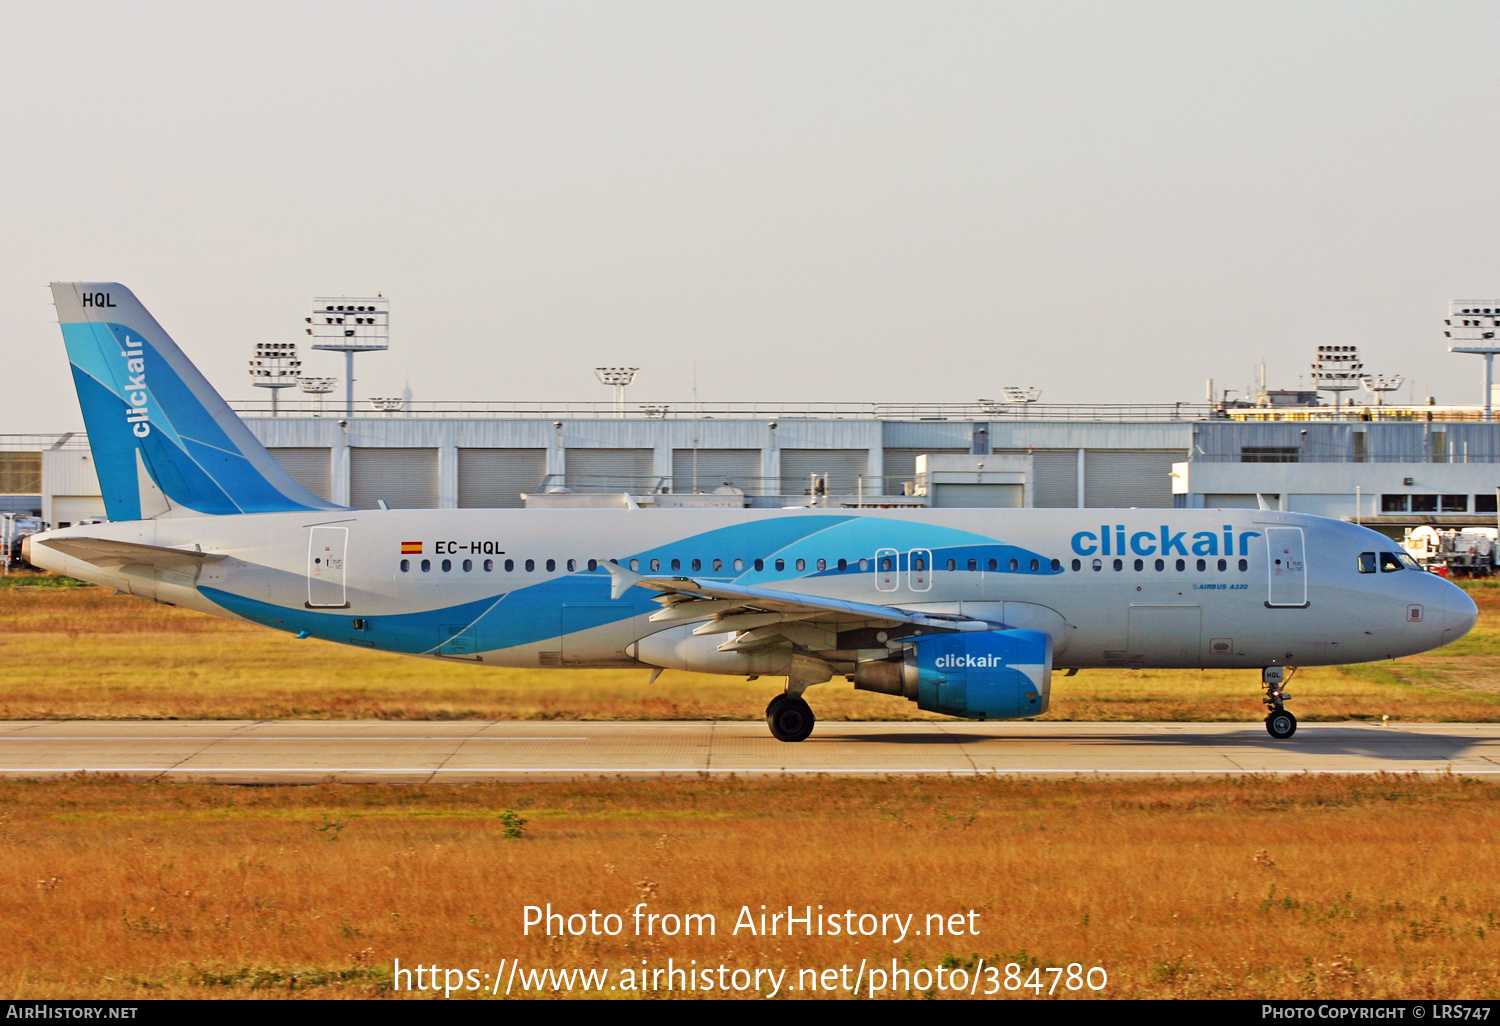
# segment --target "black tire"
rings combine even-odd
[[[1285,740],[1291,738],[1296,731],[1297,723],[1295,716],[1287,710],[1274,711],[1267,716],[1265,723],[1268,733],[1277,740]]]
[[[812,733],[815,723],[815,718],[809,706],[803,699],[791,697],[783,694],[772,700],[767,709],[767,723],[771,733],[777,740],[785,742],[799,742],[806,739]]]
[[[783,693],[774,696],[769,702],[765,711],[765,718],[768,726],[770,726],[776,711],[782,704],[788,700],[789,696]]]

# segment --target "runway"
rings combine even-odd
[[[0,723],[0,778],[46,778],[79,773],[234,783],[306,783],[327,780],[379,783],[458,783],[498,780],[715,775],[915,775],[1140,776],[1326,773],[1448,773],[1475,776],[1500,774],[1500,724],[1303,724],[1291,741],[1273,741],[1260,724],[1012,722],[820,723],[811,739],[794,745],[774,741],[760,721],[657,722],[115,721]]]

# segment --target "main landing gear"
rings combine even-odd
[[[785,742],[799,742],[811,735],[815,724],[815,718],[810,707],[801,696],[784,693],[773,697],[766,709],[766,722],[772,734],[777,740]]]
[[[1285,740],[1291,738],[1296,731],[1297,723],[1295,716],[1284,708],[1284,702],[1291,697],[1284,691],[1284,685],[1295,671],[1281,666],[1274,666],[1263,669],[1263,685],[1266,691],[1262,702],[1270,709],[1265,721],[1267,732],[1276,740]]]

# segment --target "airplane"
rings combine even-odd
[[[40,567],[151,600],[351,646],[483,666],[650,669],[652,682],[666,669],[786,680],[765,711],[770,734],[786,743],[807,739],[816,720],[803,693],[838,676],[860,689],[905,698],[924,710],[985,721],[1036,717],[1048,711],[1053,673],[1101,667],[1260,669],[1267,731],[1282,741],[1296,732],[1285,686],[1294,668],[1391,659],[1447,645],[1474,627],[1478,608],[1460,588],[1420,568],[1397,544],[1367,527],[1270,509],[1008,509],[354,510],[317,497],[290,478],[129,290],[117,283],[57,283],[53,295],[109,520],[31,535],[25,558]]]

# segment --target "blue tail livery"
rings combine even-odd
[[[178,515],[226,515],[339,509],[296,483],[274,460],[131,292],[119,283],[54,283],[51,287],[108,514],[111,521],[130,521]]]

